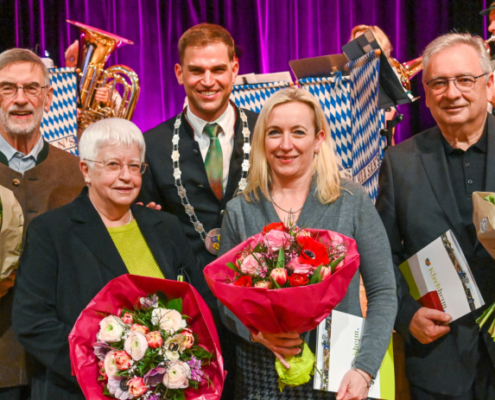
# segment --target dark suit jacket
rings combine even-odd
[[[239,109],[235,107],[236,116],[234,146],[229,169],[229,175],[227,187],[223,198],[220,202],[210,188],[199,146],[194,139],[194,132],[183,113],[180,131],[179,151],[180,155],[181,179],[187,192],[187,196],[199,220],[207,232],[215,228],[220,228],[222,223],[222,215],[227,202],[232,199],[237,189],[241,174],[241,166],[243,159],[243,148],[242,122],[239,116]],[[150,166],[143,176],[143,184],[138,200],[146,203],[153,201],[161,205],[164,210],[178,217],[202,269],[217,257],[207,251],[199,234],[195,231],[194,227],[185,211],[175,185],[173,176],[172,147],[172,138],[176,116],[152,129],[144,134],[146,145],[146,163]],[[209,289],[201,272],[200,276],[191,277],[191,281],[205,299],[211,308],[216,308],[216,301]],[[258,114],[244,110],[252,134]]]
[[[25,249],[21,257],[15,290],[12,319],[15,332],[20,342],[44,367],[32,377],[32,398],[37,400],[70,399],[85,399],[75,379],[71,375],[68,336],[80,313],[100,290],[112,279],[128,272],[101,218],[91,203],[84,188],[80,196],[70,204],[44,214],[34,219],[28,230]],[[176,279],[178,271],[196,269],[197,264],[179,222],[174,216],[139,206],[133,206],[132,211],[143,235],[166,279]]]
[[[474,247],[470,242],[459,212],[448,172],[447,162],[439,128],[434,127],[386,151],[380,172],[380,186],[376,206],[386,228],[391,244],[395,267],[419,251],[449,229],[453,231],[468,261],[486,304],[491,304],[495,299],[495,262],[478,241]],[[412,384],[432,392],[454,396],[463,394],[471,387],[476,371],[475,367],[479,358],[478,343],[480,336],[475,320],[480,311],[469,314],[452,323],[450,333],[430,344],[422,345],[410,334],[408,329],[413,316],[420,306],[410,295],[406,281],[396,267],[399,306],[395,327],[406,341],[406,361],[408,378]],[[495,192],[495,117],[489,115],[487,119],[488,129],[488,147],[485,190]]]

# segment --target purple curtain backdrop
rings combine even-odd
[[[126,64],[139,74],[142,89],[133,120],[144,132],[181,111],[185,94],[174,76],[174,64],[178,62],[177,43],[183,31],[200,22],[217,23],[227,28],[244,51],[240,64],[240,73],[265,73],[289,70],[288,61],[293,59],[340,53],[342,45],[348,41],[352,27],[358,24],[378,25],[388,34],[394,48],[393,56],[402,62],[418,57],[429,42],[450,29],[448,18],[448,0],[241,0],[97,0],[13,0],[15,4],[15,28],[16,46],[32,48],[39,44],[39,54],[47,50],[58,66],[62,65],[64,51],[79,35],[78,29],[66,23],[66,19],[75,20],[117,34],[133,41],[135,45],[123,47],[114,52],[108,64]],[[413,93],[421,98],[415,104],[400,106],[400,112],[406,115],[395,138],[400,141],[435,124],[425,106],[423,89],[418,75],[413,81]]]

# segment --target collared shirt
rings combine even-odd
[[[211,122],[205,121],[193,114],[193,113],[188,106],[185,115],[194,130],[194,139],[198,142],[203,160],[205,162],[210,143],[210,138],[207,134],[203,133],[204,128],[207,124],[216,123],[221,127],[221,131],[218,136],[222,148],[223,160],[223,179],[222,183],[224,194],[227,186],[230,162],[233,150],[234,139],[235,111],[230,101],[228,106],[224,113],[216,120]]]
[[[43,148],[44,142],[41,136],[29,154],[26,155],[20,152],[11,146],[1,134],[0,137],[0,152],[4,154],[8,161],[8,166],[12,169],[23,174],[26,171],[35,167],[38,156],[40,152]]]
[[[476,231],[473,222],[473,212],[472,193],[476,191],[484,191],[486,178],[486,167],[488,140],[488,129],[486,123],[483,133],[478,142],[472,145],[465,151],[461,149],[454,148],[442,137],[451,183],[459,211],[466,229],[473,245],[476,243]]]

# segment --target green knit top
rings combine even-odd
[[[107,228],[111,237],[121,256],[130,274],[159,278],[165,278],[157,263],[135,219],[128,224],[123,226]]]

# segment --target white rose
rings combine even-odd
[[[141,360],[144,356],[148,348],[148,344],[146,338],[142,333],[138,331],[133,331],[135,332],[131,332],[125,341],[124,346],[125,351],[133,358],[133,360],[137,361]]]
[[[182,361],[178,361],[169,366],[163,378],[163,384],[168,388],[172,389],[176,389],[187,388],[189,385],[189,381],[191,374],[189,365]]]
[[[165,352],[165,356],[168,361],[174,362],[180,359],[180,354],[178,351],[166,350]]]
[[[99,324],[101,329],[97,335],[97,340],[105,342],[117,342],[121,340],[125,325],[122,320],[118,317],[111,315],[101,320]]]
[[[159,325],[161,329],[169,333],[173,333],[179,330],[188,327],[186,322],[178,311],[174,310],[170,310],[161,308],[158,308],[152,311],[152,323],[155,325]]]
[[[104,366],[105,372],[109,378],[115,378],[118,371],[117,365],[116,365],[114,357],[115,357],[115,351],[111,351],[106,354],[104,362]]]

